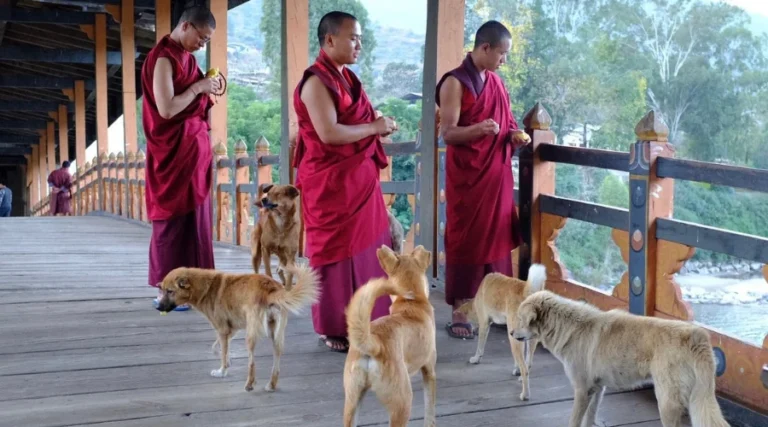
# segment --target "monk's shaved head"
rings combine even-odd
[[[180,22],[188,22],[199,29],[207,27],[213,30],[216,28],[216,20],[209,8],[198,5],[185,9],[179,21]]]
[[[62,168],[69,168],[70,166],[70,162],[68,161],[64,161],[62,164]]]
[[[506,40],[511,40],[511,34],[507,28],[504,25],[497,21],[492,20],[485,23],[476,31],[474,48],[476,49],[484,44],[489,44],[491,48],[495,48],[501,45]]]
[[[320,48],[324,45],[325,39],[327,35],[338,35],[340,29],[346,20],[358,21],[356,17],[348,13],[339,11],[333,11],[326,14],[322,17],[318,26],[317,34]]]

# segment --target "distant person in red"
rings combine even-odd
[[[356,18],[348,13],[334,11],[323,16],[318,27],[320,51],[314,63],[305,72],[294,93],[294,102],[299,128],[295,151],[294,167],[297,167],[296,185],[300,189],[306,235],[306,251],[311,266],[319,273],[321,280],[321,300],[312,307],[313,327],[331,350],[343,352],[348,350],[345,309],[355,291],[373,277],[387,277],[377,259],[376,250],[383,245],[392,246],[386,209],[379,181],[379,171],[387,166],[387,159],[380,139],[398,129],[393,118],[377,117],[359,79],[345,65],[356,63],[361,51],[361,27]],[[372,319],[387,315],[390,301],[387,296],[376,301]]]
[[[438,83],[436,101],[440,108],[441,121],[440,133],[446,145],[446,223],[445,236],[446,260],[446,302],[455,309],[474,296],[484,276],[492,271],[512,276],[511,252],[522,242],[514,201],[514,182],[510,160],[517,147],[530,141],[527,135],[519,129],[511,110],[509,96],[501,79],[494,71],[505,62],[507,54],[511,47],[511,34],[505,26],[495,21],[488,21],[477,30],[474,47],[459,67],[445,74]],[[474,338],[471,325],[464,315],[454,312],[452,319],[445,327],[449,335],[456,338]]]
[[[147,142],[145,170],[147,214],[153,225],[149,251],[149,285],[156,287],[170,271],[178,267],[214,268],[212,240],[212,209],[209,195],[212,183],[212,149],[209,134],[208,113],[213,104],[209,94],[218,90],[220,83],[217,79],[205,78],[192,53],[204,47],[209,41],[216,27],[215,19],[210,10],[202,6],[195,6],[184,11],[177,26],[149,52],[142,69],[143,109],[143,126]],[[189,306],[181,306],[177,310],[187,310]]]
[[[51,188],[50,205],[50,216],[67,216],[71,215],[71,196],[72,178],[69,171],[70,161],[64,161],[60,167],[49,174],[47,182]]]

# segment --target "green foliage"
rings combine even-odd
[[[628,209],[629,205],[629,193],[628,184],[623,182],[615,175],[610,174],[605,177],[600,187],[599,194],[599,203],[610,206]]]

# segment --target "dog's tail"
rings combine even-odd
[[[371,323],[371,314],[375,303],[378,298],[385,295],[394,295],[408,297],[404,295],[391,281],[383,278],[378,278],[370,281],[356,291],[351,300],[346,310],[346,314],[348,331],[348,339],[351,347],[354,347],[362,353],[366,355],[375,357],[381,353],[383,349],[381,341],[376,337],[371,334],[370,321]]]
[[[542,290],[547,277],[546,269],[543,265],[539,264],[532,264],[529,269],[526,288],[526,295],[529,295],[538,291]]]
[[[319,295],[319,291],[318,286],[319,276],[312,268],[307,265],[296,264],[295,267],[286,267],[285,269],[292,272],[295,277],[295,283],[289,291],[281,286],[279,291],[275,293],[272,303],[277,305],[297,315],[307,306],[318,301]]]
[[[724,418],[715,396],[715,362],[709,335],[705,330],[698,328],[691,334],[690,341],[694,357],[693,365],[695,378],[690,398],[689,409],[691,420],[693,426],[721,427],[730,427],[728,423]]]

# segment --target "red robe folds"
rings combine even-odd
[[[71,209],[70,203],[71,199],[71,191],[72,183],[71,176],[68,170],[62,169],[60,168],[50,173],[47,182],[54,188],[61,190],[57,193],[50,192],[50,215],[54,216],[58,214],[65,214],[70,213]]]
[[[294,93],[294,103],[299,125],[293,166],[297,168],[296,185],[300,192],[306,236],[306,250],[311,266],[319,270],[321,278],[321,301],[313,307],[313,318],[316,332],[331,336],[346,336],[345,308],[355,290],[374,277],[386,277],[376,258],[376,249],[383,244],[392,245],[388,230],[388,221],[379,179],[379,170],[387,166],[387,159],[379,136],[372,136],[351,144],[331,145],[323,143],[314,129],[306,107],[300,97],[302,88],[307,79],[313,75],[318,77],[328,89],[334,101],[339,123],[346,125],[356,125],[373,122],[376,118],[374,110],[357,77],[345,67],[341,74],[322,49],[316,62],[306,70]],[[373,319],[388,314],[389,298],[380,298],[374,310]]]
[[[145,165],[147,214],[152,223],[153,229],[149,253],[149,285],[156,286],[173,268],[182,267],[214,268],[213,256],[210,190],[212,183],[212,162],[213,156],[209,133],[208,112],[213,104],[209,96],[201,94],[181,112],[168,120],[160,116],[154,96],[153,87],[154,68],[159,58],[166,58],[172,63],[174,93],[179,94],[204,77],[194,56],[166,35],[149,53],[142,69],[143,111],[143,125],[147,142],[146,161]]]
[[[473,298],[484,276],[493,271],[512,275],[511,253],[522,241],[514,200],[514,179],[512,174],[511,159],[515,149],[509,142],[509,132],[519,128],[511,111],[509,98],[502,81],[495,73],[486,70],[486,80],[484,84],[468,53],[460,67],[445,74],[438,84],[436,102],[440,104],[439,95],[440,87],[448,76],[453,76],[461,82],[463,89],[460,116],[458,126],[470,126],[490,118],[500,125],[499,134],[485,136],[464,145],[448,145],[446,152],[446,222],[445,236],[446,258],[446,302],[452,305],[456,299],[466,299]]]

